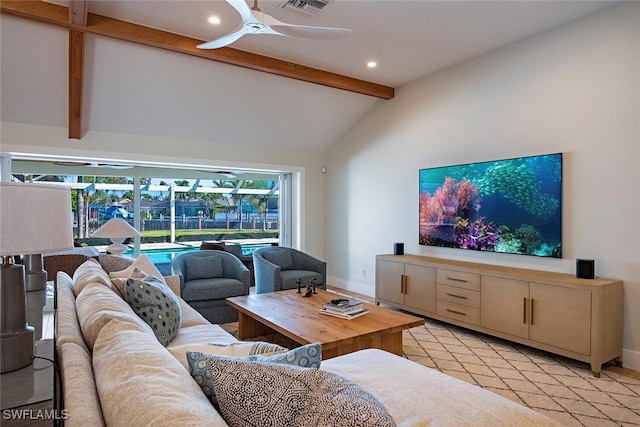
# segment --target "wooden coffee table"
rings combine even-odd
[[[243,340],[277,332],[302,345],[319,342],[322,346],[322,358],[326,359],[367,348],[376,348],[402,355],[402,330],[425,324],[423,319],[418,317],[365,303],[370,312],[354,319],[346,320],[318,313],[324,303],[339,297],[337,294],[318,289],[316,294],[308,298],[294,290],[227,298],[227,303],[239,311],[239,339]]]

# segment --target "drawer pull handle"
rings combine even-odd
[[[408,276],[403,274],[402,276],[401,274],[401,293],[403,294],[407,294],[408,286]]]
[[[531,310],[530,317],[530,325],[533,325],[534,323],[534,300],[532,297],[531,301],[530,312]]]
[[[523,323],[527,324],[526,323],[526,312],[527,302],[527,298],[523,298]]]
[[[455,277],[451,277],[447,276],[447,280],[455,281],[459,282],[463,282],[464,283],[468,282],[468,280],[456,278]]]
[[[468,314],[461,312],[449,309],[446,309],[447,312],[454,313],[454,314],[466,316]]]
[[[448,293],[447,292],[447,296],[448,296],[461,299],[468,299],[466,298],[468,297],[459,295]]]

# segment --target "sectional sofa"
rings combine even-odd
[[[147,262],[139,259],[127,267],[111,263],[107,268],[94,260],[85,261],[72,275],[58,272],[56,299],[56,355],[61,372],[59,403],[67,417],[65,426],[212,426],[243,425],[241,409],[229,409],[231,403],[248,406],[250,414],[266,424],[283,425],[269,417],[292,417],[301,425],[305,425],[303,414],[316,420],[315,425],[334,425],[465,426],[555,426],[559,424],[545,416],[500,396],[387,352],[373,349],[364,350],[319,362],[319,368],[273,363],[268,355],[237,357],[223,356],[231,353],[217,353],[219,349],[273,347],[267,343],[240,342],[218,325],[211,324],[179,297],[179,283],[174,276],[157,278]],[[172,289],[171,299],[177,302],[178,323],[175,332],[163,333],[131,302],[130,288],[141,279]],[[215,350],[216,356],[207,356],[205,367],[215,382],[214,391],[222,393],[214,404],[189,362],[194,348]],[[268,380],[273,372],[274,377],[282,372],[296,379],[311,377],[319,384],[307,390],[307,399],[300,399],[296,387],[286,385],[284,395]],[[331,411],[340,414],[340,418],[317,418],[329,405],[335,405]],[[358,398],[341,401],[339,392],[327,397],[335,383],[340,386],[341,393]],[[270,373],[253,382],[248,371],[268,369]],[[226,384],[220,383],[218,375],[236,375]],[[370,404],[379,410],[375,416],[363,409]],[[272,355],[288,355],[287,349],[272,349]],[[365,406],[355,406],[356,399],[366,400]],[[230,373],[220,370],[231,365]]]

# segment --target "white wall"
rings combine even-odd
[[[327,175],[327,251],[330,280],[350,290],[374,296],[375,254],[392,252],[394,242],[405,242],[405,250],[410,253],[562,272],[575,273],[575,258],[595,258],[597,276],[624,280],[623,335],[624,365],[640,370],[640,223],[640,2],[618,5],[434,74],[398,89],[394,100],[377,103],[354,127],[326,153]],[[529,256],[471,252],[418,246],[418,169],[423,168],[555,152],[564,152],[563,259],[542,259]]]

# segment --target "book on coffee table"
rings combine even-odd
[[[341,299],[334,299],[330,301],[323,304],[323,309],[326,309],[328,311],[340,314],[349,314],[358,312],[363,309],[363,302],[355,300]]]
[[[348,313],[343,313],[332,311],[330,311],[325,308],[320,308],[319,313],[340,318],[349,320],[369,313],[369,310],[365,308],[361,308],[360,310],[354,312]]]

